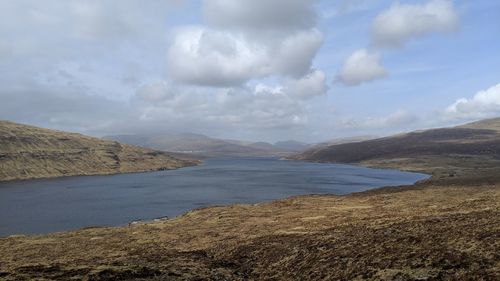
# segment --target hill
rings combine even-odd
[[[290,150],[280,148],[265,142],[246,142],[234,140],[225,140],[209,137],[204,135],[189,133],[180,133],[178,134],[162,134],[140,135],[123,135],[107,136],[104,138],[121,142],[150,148],[164,151],[197,155],[205,157],[245,157],[282,156],[289,155],[298,151]]]
[[[323,148],[328,146],[341,144],[357,142],[365,141],[373,139],[380,138],[378,137],[369,135],[366,135],[362,136],[357,136],[351,137],[337,138],[333,139],[323,142],[317,144],[310,148],[312,149],[315,148],[313,149]]]
[[[357,163],[368,166],[394,168],[417,171],[431,172],[435,175],[446,176],[455,176],[464,172],[463,161],[468,164],[468,169],[480,168],[492,164],[500,164],[500,118],[481,121],[451,128],[444,128],[413,132],[394,136],[352,143],[332,145],[317,149],[312,149],[291,157],[291,159],[320,162]]]
[[[86,136],[80,134],[70,133],[46,129],[4,121],[0,121],[0,181],[80,175],[92,175],[152,171],[178,168],[197,164],[197,161],[181,160],[164,152],[152,150]]]
[[[492,130],[496,131],[500,133],[500,118],[495,118],[491,119],[488,119],[475,122],[474,122],[460,126],[458,127],[461,128],[480,129]]]

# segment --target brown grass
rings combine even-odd
[[[199,162],[195,160],[181,160],[166,153],[119,143],[111,141],[107,141],[78,134],[49,130],[0,120],[0,181],[20,179],[42,178],[81,175],[92,175],[152,171],[178,168],[195,165]]]

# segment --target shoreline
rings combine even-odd
[[[203,164],[203,161],[200,160],[196,161],[192,161],[193,163],[185,166],[173,168],[163,168],[151,170],[140,170],[136,171],[116,172],[105,173],[87,174],[81,174],[67,175],[59,176],[41,177],[23,178],[3,180],[2,178],[0,181],[0,185],[5,183],[20,182],[28,181],[45,180],[59,179],[75,177],[81,177],[104,176],[109,176],[126,174],[149,173],[164,171],[176,170],[186,168],[199,166]]]

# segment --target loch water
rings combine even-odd
[[[310,194],[346,194],[386,186],[408,185],[428,177],[428,175],[383,169],[373,169],[350,165],[309,163],[309,162],[279,160],[275,158],[222,158],[218,159],[208,159],[200,166],[183,168],[176,170],[103,176],[83,176],[36,180],[16,181],[0,183],[0,236],[19,234],[37,234],[69,230],[93,226],[115,226],[124,225],[136,220],[149,220],[166,216],[173,217],[195,208],[238,203],[255,203],[297,195]]]

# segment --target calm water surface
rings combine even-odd
[[[410,184],[427,177],[426,175],[392,170],[371,169],[347,165],[310,163],[295,161],[285,161],[268,158],[247,158],[243,159],[208,159],[201,166],[169,171],[102,176],[71,177],[54,179],[21,181],[0,183],[0,236],[15,234],[34,234],[68,230],[91,226],[110,226],[123,225],[135,220],[148,220],[165,216],[173,217],[191,209],[213,205],[237,203],[254,203],[303,194],[344,194],[362,191],[377,187]]]

